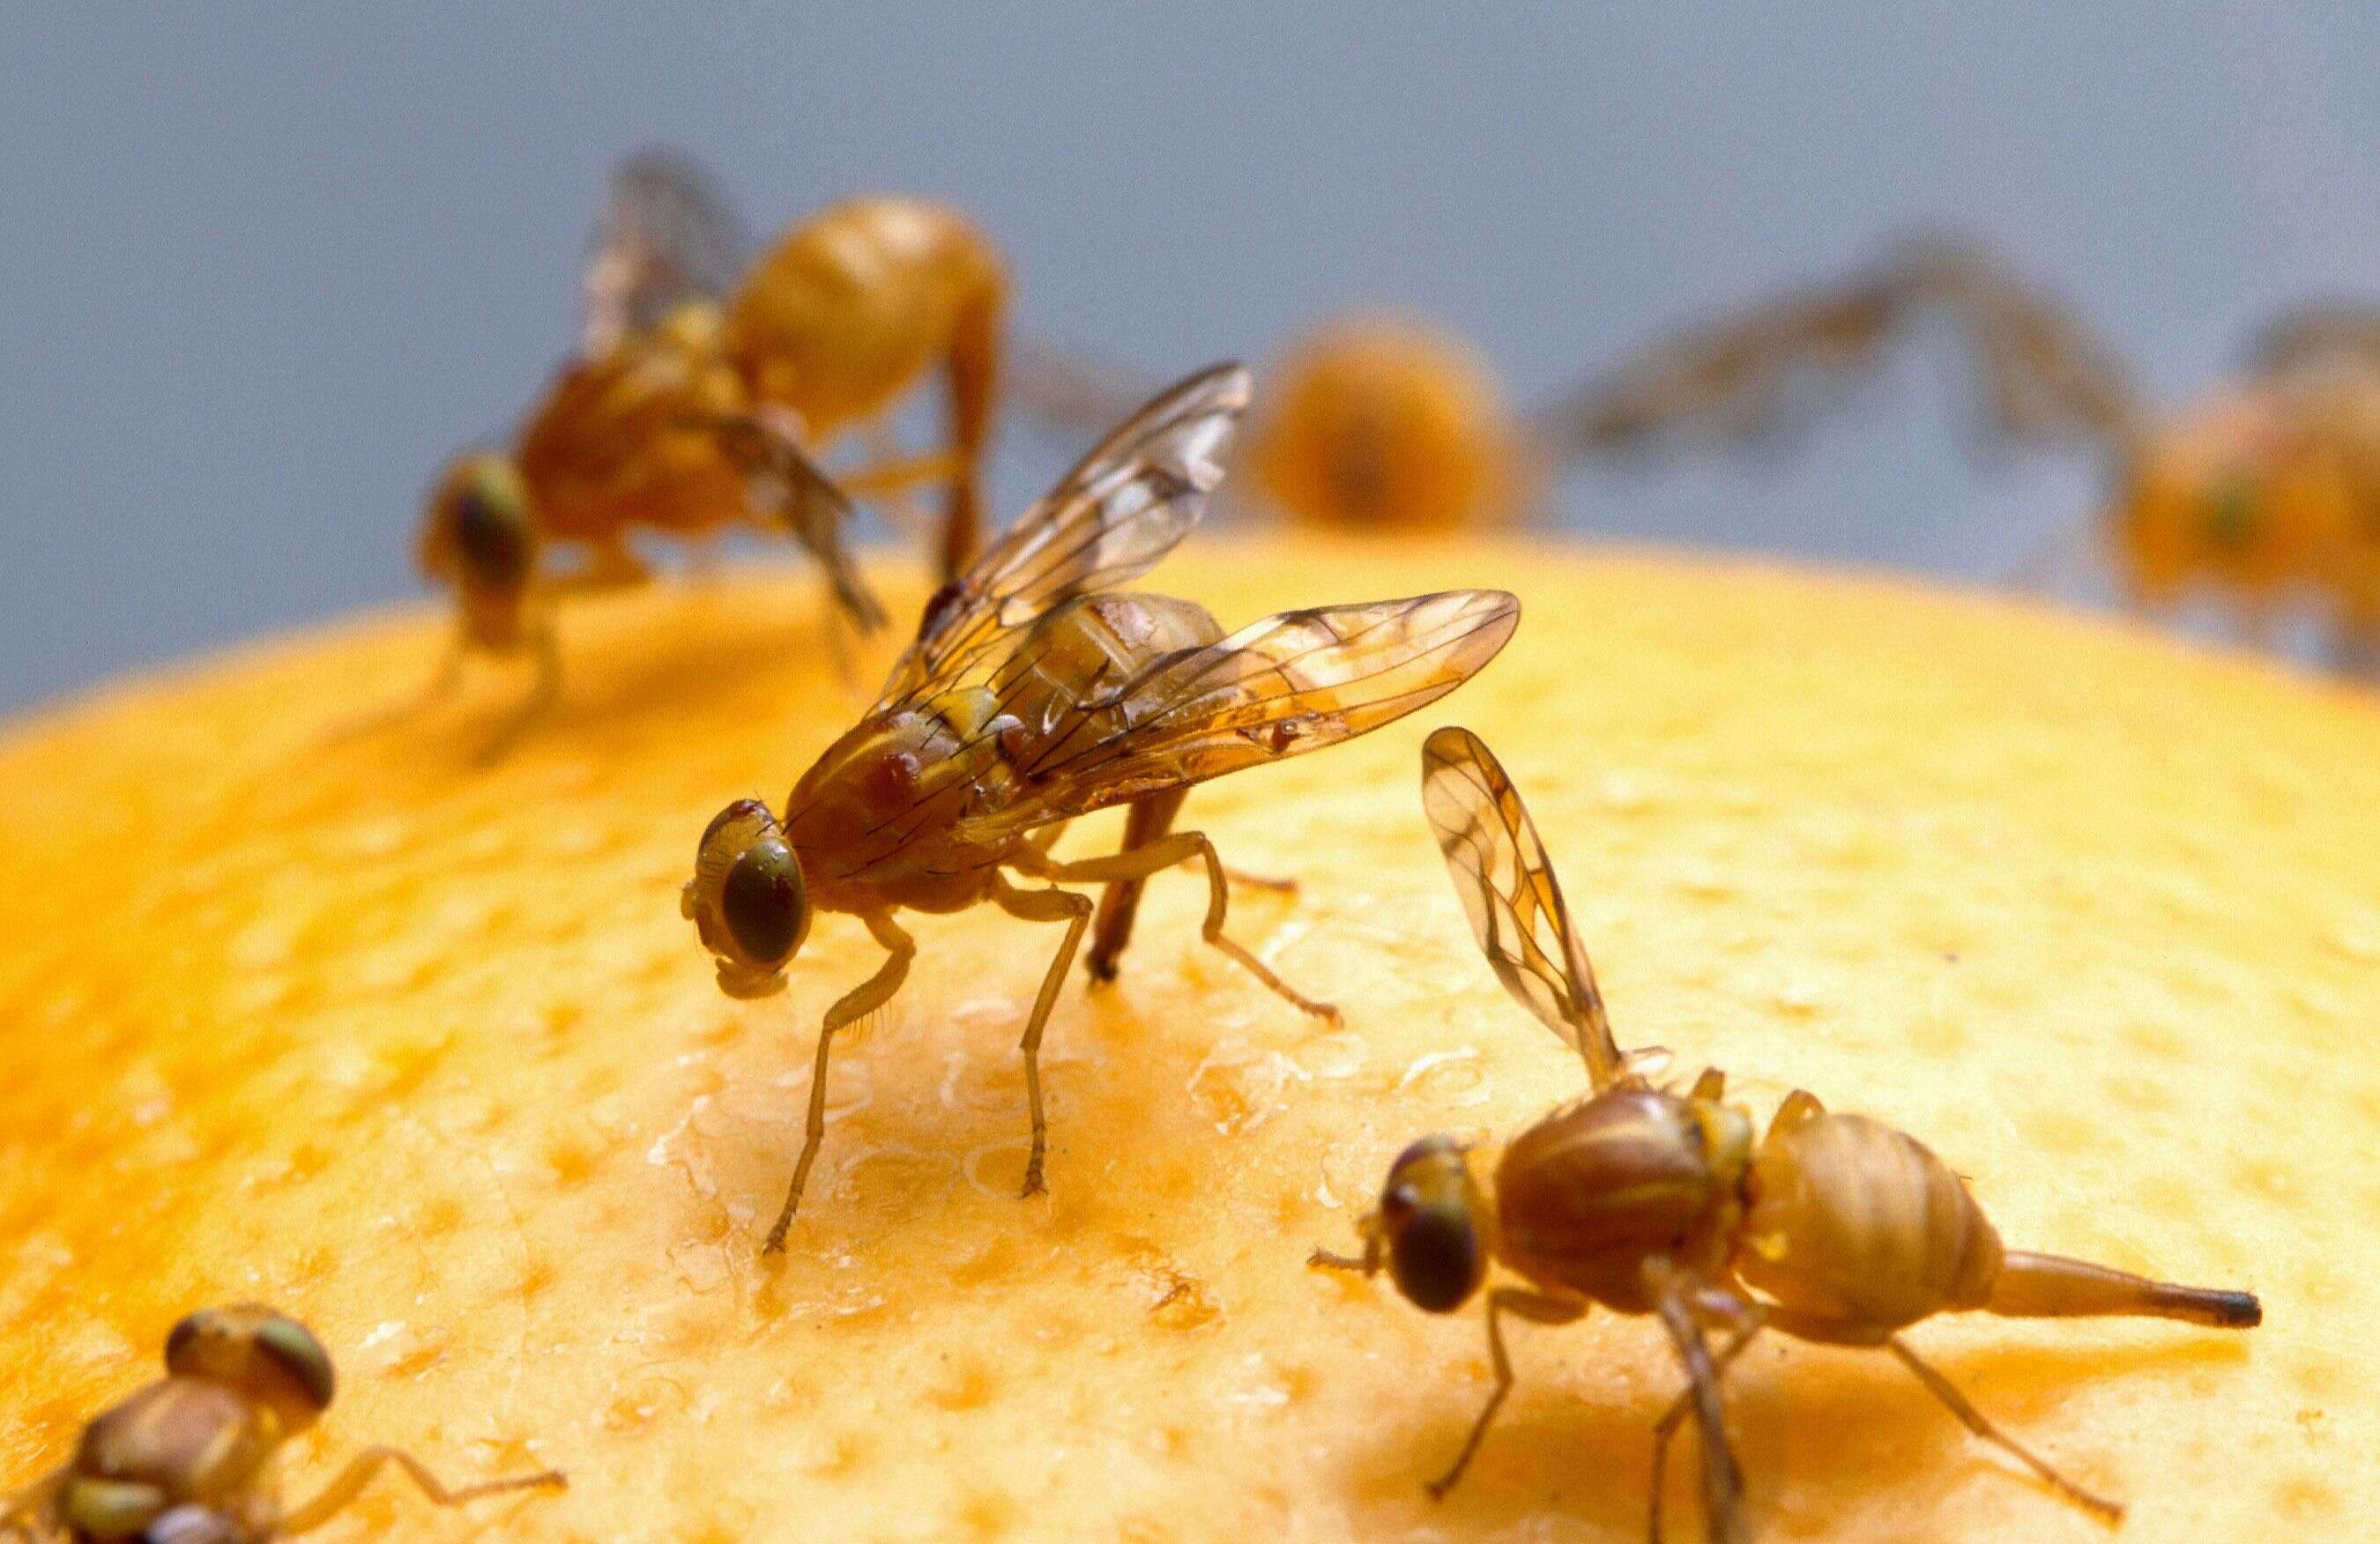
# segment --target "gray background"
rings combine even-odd
[[[1264,4],[1091,5],[686,8],[638,20],[582,6],[212,7],[209,19],[133,19],[126,6],[8,7],[0,42],[0,706],[41,699],[128,666],[412,591],[409,547],[422,486],[450,449],[508,426],[573,336],[576,267],[606,167],[626,149],[667,139],[711,160],[764,228],[857,188],[915,189],[961,200],[1006,245],[1019,283],[1019,330],[1166,372],[1226,353],[1263,358],[1293,331],[1350,303],[1390,303],[1431,314],[1478,341],[1525,400],[1699,308],[1838,269],[1912,225],[1955,223],[1993,238],[2068,296],[2162,396],[2214,381],[2248,325],[2290,298],[2374,291],[2376,8],[2239,0],[2120,7],[2022,0],[1985,6],[1725,5],[1330,10]],[[2094,469],[2070,459],[1977,467],[1947,411],[1959,398],[1939,350],[1905,349],[1889,378],[1788,457],[1572,476],[1561,518],[1579,528],[1991,574],[2093,497]],[[1010,509],[1061,459],[1047,440],[1011,430],[997,486]]]

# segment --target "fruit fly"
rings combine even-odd
[[[979,472],[993,419],[1005,278],[997,252],[957,211],[929,202],[885,197],[857,199],[825,210],[790,231],[746,269],[739,223],[701,171],[672,156],[649,152],[615,174],[586,272],[583,348],[531,409],[508,451],[469,452],[449,465],[431,493],[418,555],[425,573],[456,591],[460,625],[456,646],[430,694],[450,690],[467,651],[535,654],[538,684],[497,748],[555,697],[560,671],[550,611],[554,596],[641,582],[650,571],[628,543],[637,532],[699,539],[737,525],[788,533],[821,561],[842,614],[865,632],[883,617],[842,545],[850,493],[889,496],[914,483],[947,477],[951,501],[941,541],[945,573],[953,571],[977,542]],[[876,429],[939,362],[950,381],[952,449],[941,456],[892,458],[829,479],[812,458],[852,429]],[[559,542],[585,553],[574,572],[549,574],[545,550]]]
[[[389,1463],[396,1466],[437,1505],[449,1508],[496,1494],[565,1485],[556,1470],[450,1489],[408,1453],[379,1446],[358,1454],[310,1502],[285,1510],[280,1500],[273,1462],[283,1442],[312,1427],[332,1402],[335,1381],[329,1356],[306,1325],[267,1308],[247,1305],[197,1311],[178,1322],[164,1348],[166,1374],[91,1420],[70,1462],[0,1505],[0,1537],[72,1540],[74,1544],[261,1544],[307,1533],[335,1517]]]
[[[757,799],[729,804],[705,831],[683,900],[730,996],[753,997],[779,990],[818,910],[856,914],[889,954],[880,971],[827,1009],[817,1046],[803,1151],[767,1248],[781,1248],[821,1140],[829,1053],[835,1033],[893,998],[916,952],[895,911],[951,912],[989,901],[1016,919],[1064,928],[1022,1035],[1032,1132],[1023,1193],[1042,1191],[1047,1131],[1038,1055],[1041,1035],[1095,905],[1068,885],[1106,886],[1087,962],[1096,979],[1113,977],[1145,878],[1185,860],[1203,862],[1209,885],[1202,937],[1300,1009],[1330,1015],[1226,935],[1226,875],[1208,837],[1171,827],[1192,784],[1336,744],[1407,715],[1453,690],[1497,654],[1518,624],[1518,602],[1503,592],[1472,590],[1276,614],[1227,635],[1204,609],[1189,601],[1119,589],[1154,566],[1195,525],[1251,389],[1245,369],[1221,365],[1187,379],[1127,418],[927,607],[917,633],[874,706],[800,778],[780,819]],[[1122,851],[1061,862],[1050,851],[1065,821],[1116,804],[1129,807]]]
[[[1511,408],[1491,368],[1473,347],[1430,322],[1393,316],[1351,316],[1322,325],[1291,347],[1269,374],[1273,384],[1253,416],[1245,453],[1249,483],[1267,504],[1303,525],[1357,532],[1443,531],[1512,524],[1533,503],[1544,482],[1548,457]],[[1086,430],[1112,420],[1114,406],[1141,395],[1117,368],[1036,348],[1022,350],[1014,385],[1018,404],[1051,425]]]
[[[1510,406],[1490,368],[1473,348],[1434,325],[1408,319],[1354,316],[1321,325],[1288,351],[1251,429],[1248,457],[1256,484],[1277,509],[1304,524],[1363,532],[1469,528],[1510,523],[1536,509],[1552,475],[1572,464],[1633,453],[1648,438],[1692,424],[1745,435],[1772,426],[1791,385],[1813,374],[1846,376],[1865,366],[1904,317],[1977,288],[1965,255],[1927,244],[1849,283],[1784,297],[1738,324],[1682,334],[1624,367],[1521,412]],[[1022,349],[1013,388],[1022,408],[1050,424],[1081,429],[1107,420],[1110,407],[1133,394],[1128,371],[1047,348]],[[2100,383],[2050,375],[2037,384],[2085,396]],[[2004,326],[1987,334],[1993,344],[2041,344]]]
[[[2264,332],[2239,380],[2203,400],[2162,411],[2144,399],[2114,359],[2064,308],[1974,247],[1931,239],[1906,245],[1848,281],[1800,291],[1732,318],[1674,333],[1584,390],[1558,413],[1560,438],[1617,450],[1668,437],[1743,438],[1774,429],[1810,375],[1845,379],[1876,368],[1889,342],[1920,320],[1942,315],[1964,332],[1982,381],[1986,429],[2010,444],[2084,450],[2105,459],[2111,491],[2095,525],[2134,602],[2162,608],[2195,588],[2225,596],[2249,636],[2261,637],[2283,606],[2309,601],[2325,612],[2340,665],[2369,669],[2380,646],[2380,310],[2315,306],[2287,315]],[[2019,577],[2040,578],[2074,533],[2066,530],[2018,567]]]
[[[1746,1538],[1741,1477],[1723,1426],[1718,1384],[1729,1365],[1761,1331],[1888,1352],[1973,1432],[2006,1449],[2065,1499],[2108,1521],[2121,1509],[2067,1479],[1988,1420],[1905,1342],[1900,1332],[1938,1313],[1978,1310],[2009,1317],[2155,1316],[2227,1329],[2256,1326],[2262,1308],[2252,1294],[2163,1284],[2074,1259],[2008,1249],[1960,1176],[1915,1139],[1865,1116],[1830,1113],[1805,1091],[1790,1093],[1761,1137],[1745,1113],[1723,1102],[1724,1074],[1708,1068],[1683,1092],[1652,1082],[1639,1055],[1622,1055],[1548,858],[1516,790],[1487,745],[1468,730],[1449,727],[1425,742],[1421,788],[1427,815],[1479,944],[1508,992],[1581,1055],[1591,1092],[1514,1137],[1482,1186],[1463,1146],[1442,1134],[1417,1140],[1393,1162],[1378,1206],[1360,1222],[1360,1254],[1314,1253],[1313,1264],[1389,1275],[1403,1297],[1428,1312],[1451,1313],[1487,1288],[1487,1335],[1496,1384],[1451,1466],[1428,1487],[1440,1496],[1462,1477],[1513,1381],[1500,1320],[1569,1324],[1595,1307],[1658,1317],[1684,1366],[1689,1388],[1656,1427],[1651,1535],[1659,1538],[1663,1466],[1672,1431],[1691,1412],[1703,1438],[1702,1490],[1712,1539]],[[1521,1281],[1487,1287],[1492,1264]]]
[[[1513,524],[1532,506],[1544,484],[1549,452],[1512,412],[1492,370],[1474,348],[1439,327],[1412,318],[1352,315],[1322,325],[1288,349],[1270,374],[1274,384],[1254,414],[1245,452],[1248,483],[1266,505],[1304,525],[1364,533],[1445,531]],[[1142,394],[1124,370],[1042,348],[1022,349],[1012,386],[1018,405],[1053,428],[1087,430],[1113,419],[1113,408]]]

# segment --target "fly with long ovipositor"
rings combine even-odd
[[[565,1476],[552,1470],[450,1489],[407,1452],[384,1446],[368,1449],[347,1464],[314,1499],[294,1508],[283,1507],[273,1468],[282,1444],[312,1427],[332,1402],[336,1383],[328,1353],[306,1325],[266,1308],[246,1305],[191,1313],[171,1331],[164,1348],[165,1375],[91,1419],[70,1462],[0,1504],[0,1537],[38,1544],[267,1544],[310,1532],[340,1514],[388,1464],[396,1465],[436,1506],[454,1507],[497,1494],[565,1487]]]
[[[817,1045],[803,1150],[767,1248],[781,1249],[822,1139],[829,1051],[836,1032],[894,997],[916,951],[895,911],[952,912],[987,902],[1020,920],[1064,928],[1021,1037],[1032,1127],[1023,1192],[1042,1191],[1047,1137],[1038,1047],[1095,903],[1067,885],[1105,886],[1087,962],[1095,978],[1112,977],[1146,878],[1187,860],[1204,863],[1210,894],[1201,936],[1302,1011],[1331,1015],[1226,935],[1226,872],[1206,835],[1171,828],[1191,785],[1338,743],[1400,718],[1452,691],[1496,655],[1518,625],[1518,601],[1501,591],[1468,590],[1275,614],[1228,635],[1199,605],[1119,588],[1153,567],[1195,525],[1252,387],[1245,368],[1222,365],[1190,377],[1127,418],[926,608],[918,633],[874,707],[799,779],[780,819],[757,799],[729,804],[705,831],[683,900],[730,996],[776,992],[818,910],[857,915],[889,955],[881,970],[827,1009]],[[1118,804],[1129,807],[1122,850],[1106,857],[1060,862],[1050,850],[1067,820]],[[1019,887],[1005,870],[1048,886]]]
[[[1478,1183],[1464,1148],[1445,1135],[1422,1138],[1394,1160],[1378,1207],[1360,1222],[1360,1254],[1314,1253],[1314,1265],[1390,1274],[1400,1293],[1427,1312],[1452,1312],[1481,1292],[1495,1263],[1525,1284],[1488,1288],[1487,1332],[1495,1386],[1450,1468],[1428,1488],[1442,1496],[1469,1465],[1513,1380],[1500,1321],[1507,1314],[1546,1325],[1574,1322],[1595,1307],[1659,1318],[1686,1369],[1688,1389],[1656,1425],[1650,1533],[1658,1544],[1666,1450],[1676,1427],[1691,1413],[1703,1442],[1702,1489],[1710,1538],[1734,1544],[1748,1538],[1740,1472],[1724,1428],[1718,1385],[1728,1367],[1761,1331],[1890,1352],[1973,1432],[2004,1448],[2063,1498],[2111,1523],[2121,1507],[2074,1484],[1991,1423],[1902,1340],[1900,1331],[1940,1313],[1976,1310],[2010,1317],[2155,1316],[2219,1328],[2252,1328],[2263,1315],[2253,1294],[2165,1284],[2066,1257],[2008,1249],[1960,1176],[1916,1140],[1865,1116],[1829,1113],[1806,1091],[1790,1093],[1758,1139],[1747,1114],[1724,1103],[1724,1074],[1709,1068],[1684,1092],[1655,1085],[1637,1056],[1621,1054],[1548,856],[1516,790],[1488,746],[1467,730],[1447,728],[1425,743],[1422,783],[1426,810],[1481,947],[1510,994],[1582,1055],[1591,1092],[1522,1131],[1501,1152],[1490,1187]]]
[[[559,597],[642,583],[650,572],[629,540],[639,534],[701,540],[735,526],[792,537],[820,561],[840,617],[867,633],[884,617],[844,545],[853,495],[893,498],[918,482],[947,481],[951,493],[939,549],[946,575],[965,561],[977,542],[979,476],[994,417],[1006,279],[997,251],[957,211],[892,196],[856,199],[818,212],[747,264],[741,221],[700,168],[662,151],[628,160],[614,175],[585,274],[581,352],[557,376],[505,450],[463,454],[443,471],[430,498],[418,555],[424,573],[455,591],[459,633],[424,701],[450,691],[468,652],[533,655],[537,685],[488,750],[498,755],[557,694],[561,665],[551,613]],[[943,452],[907,457],[890,442],[889,416],[937,364],[948,373],[951,443]],[[880,458],[830,478],[813,458],[839,438],[865,430]],[[570,573],[548,572],[556,543],[581,549],[585,560]]]

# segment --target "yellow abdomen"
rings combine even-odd
[[[1988,1297],[2003,1255],[1998,1234],[1958,1176],[1925,1146],[1889,1126],[1858,1115],[1819,1115],[1766,1138],[1755,1158],[1737,1271],[1745,1282],[1791,1310],[1840,1325],[1841,1334],[1808,1336],[1864,1344],[1942,1310],[1977,1308]]]
[[[1491,372],[1470,348],[1434,331],[1402,321],[1351,321],[1320,332],[1283,361],[1248,441],[1251,470],[1271,501],[1297,519],[1354,529],[1453,530],[1505,523],[1518,513],[1530,480],[1524,450]]]
[[[870,196],[832,206],[794,229],[756,265],[730,307],[728,344],[756,400],[787,406],[800,416],[815,440],[824,441],[844,426],[882,414],[951,349],[953,339],[970,320],[1000,306],[1005,285],[1003,267],[988,239],[953,209],[922,200]]]

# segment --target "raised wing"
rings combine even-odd
[[[811,552],[825,572],[837,606],[862,633],[872,633],[888,620],[843,539],[856,513],[848,496],[807,453],[795,432],[764,409],[754,414],[692,412],[679,421],[688,427],[705,428],[717,437],[721,448],[746,472],[755,506],[773,512],[795,539]]]
[[[1150,397],[1155,384],[1138,371],[1021,339],[1009,344],[1002,382],[1003,399],[1009,407],[1058,431],[1088,433],[1119,420]]]
[[[1988,424],[2002,438],[2018,444],[2120,444],[2136,425],[2137,400],[2114,360],[2063,311],[1972,247],[1928,239],[1909,244],[1845,283],[1800,290],[1722,321],[1681,331],[1535,416],[1534,428],[1558,452],[1575,455],[1626,452],[1671,437],[1750,440],[1771,434],[1803,407],[1808,387],[1842,382],[1876,369],[1894,337],[1925,315],[1947,314],[1965,332],[1982,380]]]
[[[747,247],[746,233],[732,205],[707,171],[681,153],[657,147],[634,154],[615,170],[593,235],[583,277],[583,353],[598,356],[687,300],[722,298],[736,283]]]
[[[1002,638],[1068,599],[1126,584],[1152,568],[1196,525],[1208,493],[1223,476],[1220,457],[1251,400],[1252,378],[1239,364],[1222,364],[1195,374],[1153,399],[1114,429],[974,561],[966,573],[947,585],[928,602],[916,640],[892,669],[879,707],[945,685],[975,666],[995,664]]]
[[[1553,867],[1518,791],[1487,744],[1466,729],[1449,727],[1433,732],[1421,754],[1423,804],[1480,947],[1509,993],[1582,1055],[1593,1089],[1602,1090],[1622,1075],[1623,1066],[1588,957],[1571,922]]]
[[[1046,824],[1345,742],[1437,701],[1485,666],[1509,640],[1519,621],[1519,601],[1501,591],[1460,590],[1368,604],[1286,612],[1259,621],[1216,643],[1162,657],[1105,695],[1075,706],[1053,723],[1020,726],[1021,747],[1009,757],[1022,787],[1003,808],[960,825],[967,839],[998,839]]]
[[[2245,363],[2250,372],[2266,379],[2342,365],[2380,371],[2380,305],[2348,301],[2310,304],[2283,313],[2257,332],[2247,351]]]

